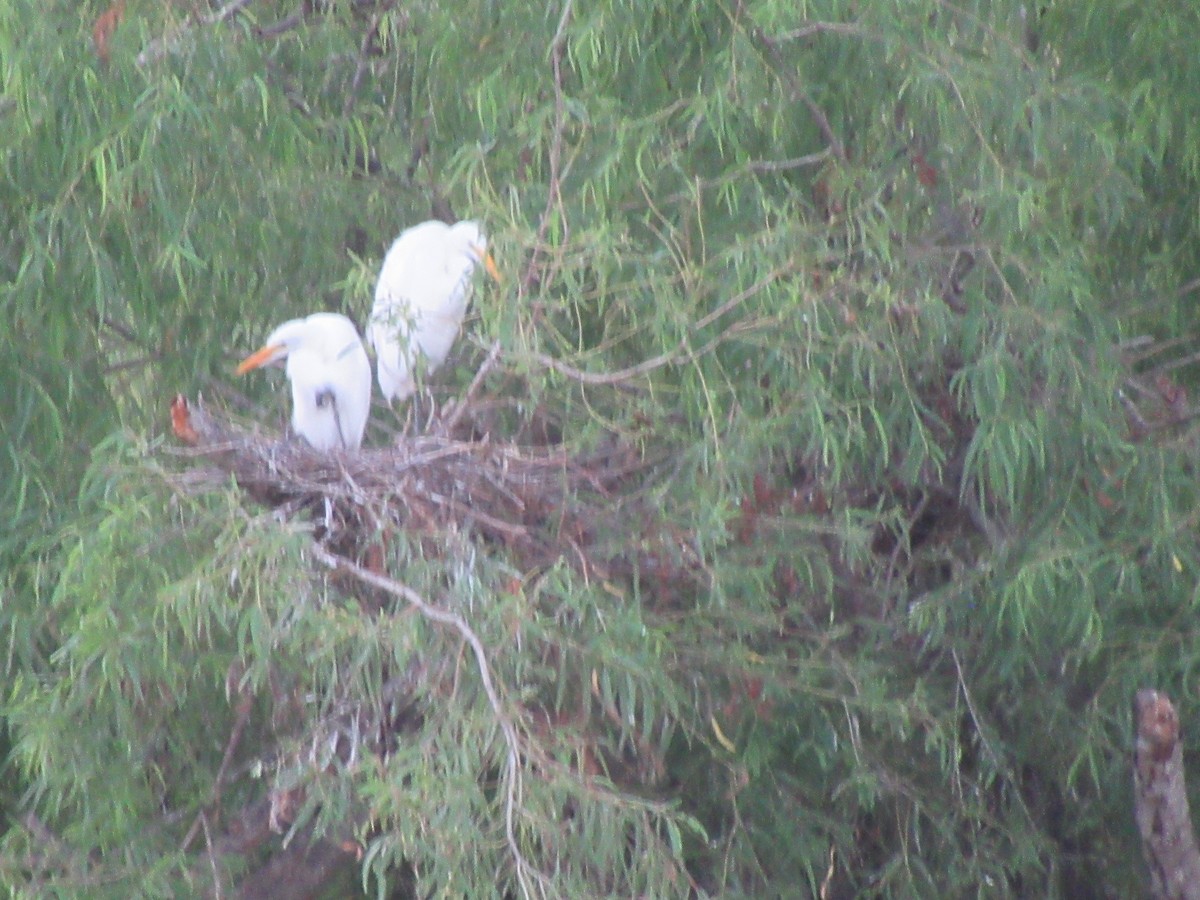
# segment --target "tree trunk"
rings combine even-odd
[[[1138,691],[1135,701],[1135,715],[1137,731],[1134,766],[1135,815],[1150,871],[1151,895],[1155,900],[1200,900],[1200,858],[1192,828],[1184,777],[1178,714],[1169,699],[1155,690]]]

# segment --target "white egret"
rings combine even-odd
[[[267,339],[263,347],[242,361],[236,370],[239,374],[286,359],[286,373],[291,385],[293,405],[291,422],[294,430],[318,451],[360,448],[369,412],[371,388],[370,362],[357,330],[351,320],[339,314],[317,313],[304,318],[290,320],[278,326]]]
[[[481,262],[498,284],[501,276],[487,248],[487,239],[478,223],[464,220],[452,226],[437,220],[430,220],[404,230],[390,247],[382,265],[366,335],[377,355],[377,378],[385,400],[406,399],[415,392],[414,369],[418,352],[425,360],[425,372],[432,373],[444,362],[459,332],[471,294],[473,272]]]

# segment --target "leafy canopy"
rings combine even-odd
[[[1196,284],[1199,65],[1185,43],[1200,24],[1189,5],[896,2],[492,3],[118,4],[13,1],[0,8],[0,412],[4,690],[2,879],[25,896],[168,896],[262,883],[296,846],[332,847],[336,874],[319,880],[332,895],[772,896],[1136,895],[1142,880],[1127,794],[1128,698],[1147,683],[1185,695],[1195,664],[1196,493],[1187,407]],[[235,385],[230,365],[280,320],[325,308],[364,322],[379,261],[397,231],[434,213],[481,219],[508,277],[501,288],[477,288],[474,316],[436,390],[461,397],[494,341],[501,349],[479,390],[496,401],[495,440],[545,431],[569,453],[632,447],[642,467],[580,551],[534,568],[465,528],[439,536],[390,534],[383,571],[417,595],[367,593],[360,577],[325,566],[312,515],[272,515],[231,484],[196,490],[165,426],[175,392],[239,402],[245,389],[270,427],[284,421],[278,379]],[[391,441],[395,415],[377,407],[369,442]],[[238,836],[271,818],[256,844]]]

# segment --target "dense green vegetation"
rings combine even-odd
[[[1194,424],[1200,102],[1199,12],[1187,4],[864,2],[489,2],[105,3],[13,0],[0,6],[0,504],[9,525],[0,530],[0,882],[21,896],[256,896],[265,883],[299,896],[989,896],[1132,897],[1145,883],[1130,806],[1130,698],[1143,685],[1174,693],[1194,742],[1198,545]],[[494,404],[489,440],[545,443],[577,456],[615,447],[636,463],[585,540],[536,565],[470,529],[388,536],[385,574],[417,595],[366,594],[354,572],[331,575],[309,512],[277,516],[228,483],[190,481],[167,412],[177,391],[277,427],[285,419],[281,378],[234,379],[232,368],[278,321],[324,308],[365,322],[381,255],[401,227],[446,214],[485,222],[506,281],[477,287],[472,319],[434,391],[461,398],[494,344],[500,349],[473,395]],[[367,443],[384,446],[400,420],[379,405]]]

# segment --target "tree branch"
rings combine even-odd
[[[690,340],[685,337],[672,349],[635,365],[609,373],[592,373],[574,367],[546,354],[538,353],[532,356],[538,363],[583,384],[596,385],[619,384],[667,365],[685,362],[698,358],[714,348],[729,332],[736,330],[736,325],[720,337],[711,341],[695,352],[690,349]],[[707,314],[691,326],[692,332],[701,329],[717,320],[782,277],[793,271],[795,267],[790,263],[772,271]]]
[[[353,109],[356,101],[356,96],[366,72],[371,51],[377,37],[384,15],[396,5],[395,0],[390,0],[381,5],[374,13],[360,43],[356,61],[355,71],[343,102],[342,117],[347,118]]]
[[[549,177],[547,201],[539,222],[532,253],[519,286],[519,296],[526,295],[532,286],[538,262],[549,226],[551,214],[560,201],[561,162],[566,113],[562,73],[562,62],[566,41],[566,29],[572,14],[573,0],[565,0],[555,35],[551,42],[550,51],[555,97],[555,116],[554,129],[549,155]],[[563,225],[564,236],[570,232],[564,218]]]
[[[232,759],[248,721],[253,705],[253,697],[247,694],[241,697],[237,709],[237,717],[231,730],[218,771],[215,777],[209,800],[205,807],[211,807],[219,802],[222,788]],[[208,827],[204,808],[202,808],[184,838],[180,849],[187,850],[201,827],[205,830],[206,840],[212,846],[207,831]]]
[[[764,54],[770,61],[779,77],[787,84],[793,99],[799,99],[807,108],[829,149],[838,160],[844,163],[847,159],[844,147],[834,131],[829,119],[820,107],[802,87],[797,77],[780,51],[777,41],[756,24],[751,23],[746,29],[752,41],[760,47]],[[738,13],[743,12],[741,2],[736,5]]]
[[[545,887],[546,879],[525,857],[517,841],[515,823],[518,799],[521,788],[521,742],[512,718],[507,713],[493,678],[485,647],[476,633],[461,616],[430,603],[411,587],[393,579],[373,572],[345,557],[331,552],[315,541],[310,547],[315,557],[331,568],[351,575],[360,581],[404,601],[429,620],[452,627],[470,647],[474,655],[481,684],[504,738],[506,746],[505,809],[505,835],[524,897],[538,896],[529,877],[534,876],[540,886]]]
[[[163,35],[151,41],[136,58],[137,65],[142,66],[166,55],[185,34],[197,25],[206,26],[222,22],[234,16],[250,4],[253,0],[233,0],[209,15],[201,17],[191,13],[182,24]]]
[[[467,410],[472,399],[485,377],[495,366],[499,358],[501,349],[500,341],[493,342],[484,361],[480,366],[464,394],[454,407],[453,411],[439,424],[439,430],[441,434],[448,436],[452,434],[462,416]]]

